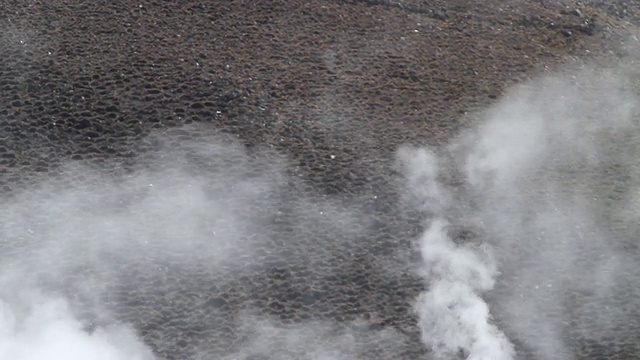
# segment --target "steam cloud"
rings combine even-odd
[[[495,107],[482,114],[478,127],[462,134],[445,149],[401,149],[398,156],[405,169],[407,193],[425,216],[425,232],[417,242],[422,259],[420,273],[429,287],[414,303],[423,340],[437,360],[462,356],[470,360],[512,360],[521,350],[543,359],[570,359],[579,348],[570,339],[603,341],[614,331],[617,337],[633,339],[638,312],[626,304],[640,293],[640,271],[637,265],[637,221],[640,192],[640,155],[634,77],[604,70],[587,70],[535,82],[514,90]],[[183,273],[224,274],[255,265],[251,255],[255,244],[273,241],[259,229],[277,209],[260,207],[281,195],[279,187],[285,180],[281,162],[252,162],[240,148],[217,140],[188,148],[188,156],[166,155],[165,162],[178,164],[165,169],[141,170],[130,176],[108,177],[83,167],[70,166],[67,171],[77,176],[42,182],[36,190],[4,197],[0,230],[0,358],[19,360],[68,359],[149,360],[155,357],[131,326],[122,320],[112,294],[138,283],[171,281],[149,271],[166,272],[167,266]],[[234,359],[262,355],[283,358],[338,359],[364,358],[376,345],[402,346],[401,336],[390,331],[373,336],[358,330],[358,323],[338,335],[332,324],[280,325],[269,319],[244,319],[253,333]],[[180,165],[187,158],[218,170],[200,174]],[[330,350],[312,342],[318,337],[335,344]],[[148,335],[155,346],[163,346],[161,333]],[[344,221],[356,215],[335,210],[334,217]],[[133,273],[122,274],[120,267],[126,265]]]
[[[299,252],[306,257],[304,238],[288,245],[261,226],[278,217],[293,232],[297,225],[310,234],[318,228],[327,233],[336,232],[355,237],[364,221],[354,221],[354,214],[325,198],[319,199],[309,192],[285,194],[282,189],[299,191],[284,174],[285,160],[274,154],[251,156],[236,142],[194,126],[182,129],[200,136],[177,144],[171,135],[151,135],[147,141],[157,141],[159,162],[141,163],[133,172],[118,175],[106,174],[85,164],[71,163],[59,174],[23,191],[4,196],[0,222],[0,359],[25,360],[89,359],[106,360],[153,360],[155,350],[171,349],[178,340],[170,325],[147,329],[144,342],[133,326],[152,321],[152,317],[182,314],[190,326],[212,327],[217,325],[202,321],[192,309],[173,301],[171,297],[194,278],[190,286],[225,286],[224,281],[257,271],[261,257],[255,251],[272,251],[275,258],[277,249]],[[369,349],[384,346],[388,349],[403,341],[391,329],[368,334],[366,324],[354,323],[341,330],[336,324],[312,323],[291,326],[265,316],[258,317],[229,313],[220,316],[237,320],[235,332],[246,332],[247,343],[240,349],[219,349],[213,354],[205,339],[191,346],[189,355],[171,355],[205,359],[218,358],[229,351],[233,359],[269,355],[282,359],[293,356],[312,359],[350,359],[360,357]],[[279,209],[285,196],[294,197],[283,210],[293,212],[299,224],[289,223]],[[331,252],[332,248],[331,238],[320,251]],[[156,287],[155,291],[133,291],[138,287]],[[204,300],[188,303],[194,307],[205,306]],[[223,311],[208,307],[209,312]],[[335,346],[325,348],[330,341]]]
[[[162,168],[139,168],[135,173],[119,176],[105,174],[81,164],[69,164],[60,176],[49,179],[28,190],[4,197],[0,230],[0,358],[16,360],[97,359],[112,360],[149,360],[155,358],[148,346],[142,343],[134,329],[121,320],[129,317],[117,313],[122,306],[117,296],[130,287],[146,286],[152,281],[161,287],[167,284],[169,272],[220,275],[242,266],[251,266],[253,244],[264,240],[255,227],[260,218],[253,205],[263,197],[272,195],[280,180],[278,160],[249,166],[250,160],[238,145],[213,137],[183,145],[181,155],[169,148],[158,151],[169,163]],[[213,170],[197,172],[187,160],[188,156],[194,162],[207,159],[199,168],[226,169],[215,178],[208,177]],[[139,302],[158,300],[154,298],[135,300]],[[167,296],[161,292],[150,296]],[[247,176],[244,171],[255,171]]]
[[[489,249],[485,246],[457,245],[447,232],[447,220],[440,218],[446,206],[450,206],[452,197],[438,183],[437,158],[424,149],[417,150],[403,149],[400,153],[400,158],[406,163],[409,174],[410,187],[418,189],[417,194],[426,200],[425,209],[429,209],[436,215],[420,240],[419,244],[423,261],[422,275],[430,281],[430,290],[420,295],[415,306],[420,318],[419,324],[423,334],[423,340],[433,351],[437,359],[448,359],[461,353],[471,360],[493,359],[498,360],[510,360],[514,354],[513,347],[495,325],[490,323],[489,307],[479,295],[494,288],[497,266]]]
[[[638,187],[638,130],[635,76],[628,71],[584,69],[533,82],[515,89],[494,107],[482,114],[485,118],[477,127],[462,134],[445,149],[404,149],[399,154],[407,176],[407,186],[427,215],[427,229],[419,242],[423,263],[422,273],[430,288],[419,297],[415,306],[425,342],[438,358],[450,358],[457,354],[472,359],[513,359],[516,349],[542,359],[572,359],[574,354],[597,350],[598,356],[607,356],[607,351],[621,351],[599,346],[586,350],[579,344],[603,342],[613,338],[634,338],[633,325],[638,314],[626,305],[637,296],[638,280],[629,274],[638,274],[637,253],[637,202]]]
[[[7,283],[3,282],[2,286],[11,291],[19,293],[18,299],[11,301],[3,299],[0,305],[0,356],[4,359],[27,360],[55,359],[84,360],[88,359],[105,360],[149,360],[154,359],[153,353],[142,343],[138,340],[134,331],[126,326],[112,326],[97,329],[92,335],[82,330],[83,325],[72,313],[66,300],[61,298],[52,298],[40,293],[36,290],[30,289],[22,290],[15,286],[7,287]]]

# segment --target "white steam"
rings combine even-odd
[[[103,360],[150,360],[155,358],[147,347],[137,338],[137,334],[129,326],[119,325],[98,328],[92,333],[83,330],[83,324],[74,315],[65,299],[48,296],[35,289],[18,285],[14,282],[4,278],[0,283],[5,293],[11,292],[10,296],[0,297],[0,358],[18,360],[84,360],[88,359]]]
[[[229,352],[234,360],[259,356],[276,358],[339,359],[369,358],[370,349],[402,347],[402,339],[390,330],[367,331],[366,323],[348,323],[346,329],[331,323],[303,322],[299,325],[283,324],[261,312],[259,319],[236,322],[237,304],[220,307],[211,304],[230,293],[272,290],[265,284],[238,283],[237,279],[254,275],[259,278],[273,266],[261,262],[295,264],[315,257],[328,258],[340,250],[341,237],[329,238],[320,246],[308,246],[304,235],[319,232],[356,237],[367,224],[339,203],[299,188],[296,179],[285,178],[282,157],[260,154],[253,158],[238,144],[218,136],[208,136],[206,129],[196,128],[193,132],[200,137],[158,151],[159,163],[140,163],[135,172],[118,176],[77,164],[68,164],[59,176],[52,176],[25,191],[5,195],[0,213],[0,360],[88,360],[215,359]],[[310,265],[314,277],[331,276],[341,270]],[[192,341],[181,349],[176,345],[186,338]],[[279,220],[285,230],[269,224]],[[277,251],[290,251],[286,258]],[[194,328],[206,329],[200,334]]]
[[[475,246],[467,244],[458,245],[449,236],[447,230],[448,223],[444,218],[440,218],[451,198],[438,183],[437,159],[434,155],[423,149],[412,152],[406,148],[399,153],[407,168],[409,185],[417,190],[416,194],[425,201],[425,206],[437,214],[420,240],[419,244],[423,262],[422,275],[429,280],[429,290],[419,296],[415,308],[419,316],[419,324],[425,344],[432,349],[437,359],[447,359],[461,353],[467,355],[470,360],[507,360],[513,358],[514,350],[507,338],[491,322],[491,317],[488,306],[480,295],[494,288],[497,266],[487,245]],[[421,187],[417,179],[424,183]]]
[[[400,153],[410,191],[428,217],[427,229],[419,242],[423,263],[423,275],[428,282],[428,290],[419,297],[415,307],[425,342],[438,358],[448,359],[456,355],[474,359],[513,359],[521,350],[542,359],[570,359],[589,350],[580,344],[604,342],[610,344],[612,337],[633,339],[636,313],[628,304],[638,293],[637,237],[640,144],[635,74],[604,70],[584,70],[531,83],[514,90],[495,107],[485,112],[485,120],[453,141],[447,149],[438,149],[442,157],[425,149],[403,149]],[[595,346],[589,356],[603,356],[604,347]],[[459,228],[467,230],[467,236],[460,236]],[[450,179],[458,179],[456,186]]]
[[[585,71],[576,75],[541,81],[516,90],[486,114],[486,120],[444,149],[403,149],[399,152],[413,204],[426,215],[426,229],[417,243],[421,257],[420,273],[429,287],[414,303],[422,338],[436,359],[512,360],[523,351],[541,359],[572,359],[580,349],[575,342],[606,342],[613,332],[617,338],[637,340],[633,319],[640,314],[629,303],[640,296],[640,277],[637,218],[640,213],[640,148],[637,104],[631,77],[617,77],[607,72]],[[258,256],[275,258],[274,248],[292,250],[283,261],[306,262],[308,254],[319,247],[318,256],[330,256],[344,249],[329,240],[320,246],[305,246],[307,227],[324,232],[334,225],[345,236],[357,236],[365,220],[324,198],[282,192],[286,180],[280,159],[252,162],[244,151],[232,144],[205,140],[198,146],[185,145],[187,154],[159,155],[166,168],[140,171],[130,176],[113,177],[81,167],[68,167],[73,176],[64,175],[22,193],[6,195],[0,217],[0,360],[149,360],[161,349],[175,350],[178,336],[162,326],[169,321],[162,312],[180,308],[179,322],[207,329],[216,327],[191,310],[198,307],[224,317],[229,309],[211,309],[199,286],[217,287],[211,281],[250,274]],[[394,347],[403,348],[405,339],[390,329],[371,331],[365,322],[281,324],[268,318],[250,319],[225,332],[246,332],[238,343],[206,346],[212,339],[203,336],[185,346],[205,359],[221,355],[213,352],[222,346],[232,359],[366,359]],[[303,228],[298,239],[290,243],[261,227],[273,220],[296,222],[282,214],[306,215],[306,223],[286,224],[285,229]],[[121,294],[128,301],[157,322],[140,335],[127,320],[150,321],[118,300]],[[135,299],[126,298],[132,288],[147,286]],[[279,201],[284,195],[296,198],[285,204]],[[211,302],[228,304],[224,298]]]
[[[486,255],[484,260],[477,249],[456,245],[446,234],[444,221],[436,220],[429,228],[421,240],[422,255],[431,281],[429,291],[420,295],[416,305],[420,314],[420,325],[423,332],[423,339],[434,351],[438,358],[455,354],[461,351],[469,353],[469,360],[507,360],[513,357],[513,348],[506,338],[490,321],[489,307],[480,296],[481,293],[492,289],[497,270],[494,262]]]
[[[159,169],[141,169],[129,176],[113,176],[79,165],[68,165],[59,178],[50,178],[25,191],[5,195],[0,216],[0,359],[23,360],[148,360],[156,358],[135,329],[114,312],[126,309],[118,297],[133,287],[148,287],[152,280],[158,288],[154,294],[140,292],[146,297],[136,302],[162,300],[172,286],[181,285],[167,280],[172,272],[190,272],[212,277],[251,263],[252,245],[263,238],[254,232],[258,198],[269,196],[278,183],[279,173],[260,170],[249,177],[242,172],[255,169],[248,165],[247,155],[235,144],[223,144],[216,137],[204,145],[186,144],[191,156],[205,158],[214,170],[220,170],[219,162],[223,162],[224,172],[203,170],[198,175],[180,154],[160,152],[173,161]],[[153,345],[162,348],[176,341],[170,339]],[[133,317],[142,323],[148,319]]]

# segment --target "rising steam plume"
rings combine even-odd
[[[418,242],[423,261],[422,272],[429,289],[419,297],[415,306],[425,342],[439,360],[463,355],[469,359],[514,359],[517,353],[530,353],[539,359],[571,359],[577,354],[607,357],[607,352],[632,350],[611,349],[612,339],[633,339],[639,313],[630,306],[638,292],[638,278],[630,275],[639,273],[637,256],[639,168],[640,150],[637,93],[637,75],[625,68],[609,69],[584,69],[539,80],[513,89],[498,104],[479,115],[483,118],[476,127],[460,135],[445,149],[404,149],[398,153],[405,170],[407,188],[426,215],[426,231]],[[609,341],[609,346],[586,348],[584,344],[596,344]]]
[[[434,359],[510,360],[529,353],[537,359],[574,359],[581,355],[633,354],[640,317],[634,303],[640,296],[640,276],[637,221],[640,208],[640,150],[636,75],[624,69],[615,71],[587,69],[529,83],[508,93],[497,105],[478,115],[478,125],[457,137],[444,149],[402,148],[398,157],[404,167],[406,195],[425,216],[424,233],[415,241],[421,257],[417,267],[427,287],[413,306],[424,341]],[[215,140],[191,151],[205,164],[220,161],[217,171],[198,175],[179,166],[140,172],[121,178],[104,176],[82,168],[73,170],[88,181],[76,181],[62,176],[62,188],[45,180],[36,190],[4,197],[0,230],[0,359],[25,360],[147,360],[155,358],[151,348],[171,347],[165,328],[150,331],[145,340],[117,312],[121,310],[110,295],[116,290],[156,282],[163,285],[187,282],[189,278],[171,278],[168,268],[175,274],[233,275],[251,273],[253,250],[281,243],[277,236],[261,234],[260,228],[278,211],[273,204],[287,180],[279,160],[272,167],[250,161],[241,148]],[[230,359],[262,356],[319,359],[366,358],[376,343],[404,347],[402,336],[390,330],[372,336],[359,325],[337,337],[334,324],[318,323],[291,326],[260,318],[239,323],[257,330]],[[323,214],[323,225],[365,216],[361,213],[334,210],[327,202],[306,215]],[[584,348],[582,344],[610,344],[612,338],[622,344],[619,349]],[[297,205],[302,210],[326,200],[313,198]],[[135,299],[141,308],[157,299]],[[180,156],[167,155],[166,160],[180,162]],[[202,350],[202,360],[216,355]],[[363,221],[346,221],[345,229]],[[306,350],[309,343],[320,338],[311,351]],[[136,271],[123,273],[125,265]],[[147,314],[157,313],[151,304]],[[326,343],[338,344],[327,350]]]

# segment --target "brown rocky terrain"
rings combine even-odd
[[[118,275],[133,280],[110,294],[118,320],[131,322],[154,352],[162,359],[219,358],[243,344],[243,334],[233,322],[237,314],[247,309],[292,324],[319,319],[345,325],[364,318],[363,337],[373,342],[379,331],[393,329],[403,340],[382,349],[368,348],[364,358],[407,359],[428,358],[410,308],[425,284],[405,266],[412,256],[411,241],[420,233],[423,214],[404,208],[396,187],[399,177],[392,164],[400,145],[442,145],[462,129],[474,123],[476,113],[497,101],[511,86],[567,66],[598,59],[631,57],[640,13],[640,4],[633,1],[515,1],[412,0],[162,1],[0,0],[0,188],[7,200],[46,179],[62,190],[69,184],[104,180],[64,166],[73,161],[116,176],[132,174],[143,168],[158,172],[173,165],[165,159],[182,154],[190,171],[205,178],[238,166],[238,178],[257,177],[275,167],[283,172],[272,197],[249,200],[247,213],[265,234],[256,264],[218,275],[176,262],[166,276],[145,274],[146,262],[120,264],[129,270]],[[621,344],[611,350],[600,344],[576,344],[576,358],[629,359],[637,355],[640,344]],[[209,142],[212,138],[230,140],[247,153],[234,160],[198,154],[188,144]],[[345,220],[346,227],[315,219],[314,205],[342,219],[345,212],[357,220]]]

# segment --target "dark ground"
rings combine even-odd
[[[350,243],[356,255],[345,255],[345,245],[335,240],[322,252],[308,249],[333,236],[321,227],[290,230],[286,235],[309,243],[293,245],[284,240],[278,251],[306,249],[305,260],[286,262],[276,256],[261,263],[261,269],[226,281],[224,286],[202,288],[197,279],[186,281],[178,271],[166,290],[139,287],[137,292],[123,292],[121,318],[132,322],[159,355],[168,359],[187,359],[195,346],[212,348],[217,356],[236,345],[232,331],[223,325],[225,316],[247,306],[294,323],[302,318],[347,321],[366,316],[379,327],[393,327],[407,336],[410,346],[394,352],[373,351],[378,358],[419,358],[425,353],[409,309],[423,283],[409,272],[392,273],[378,270],[379,259],[405,252],[420,227],[421,215],[398,210],[395,173],[390,170],[396,149],[403,144],[441,144],[474,120],[473,113],[497,100],[508,87],[558,67],[596,57],[628,55],[629,34],[635,33],[640,5],[630,1],[565,1],[508,1],[400,1],[239,1],[143,1],[0,0],[0,188],[7,196],[61,172],[60,166],[71,160],[83,160],[120,175],[144,165],[164,166],[156,155],[161,142],[173,147],[204,132],[228,135],[240,141],[257,163],[266,149],[285,156],[291,165],[287,171],[300,177],[282,197],[282,204],[295,203],[297,196],[320,197],[372,220],[365,235]],[[225,309],[224,315],[209,315],[204,304],[197,315],[186,315],[194,306],[186,294],[182,307],[148,299],[159,291],[179,295],[199,291],[205,305]],[[270,230],[274,238],[285,236],[277,224]],[[626,358],[622,351],[613,358]]]

